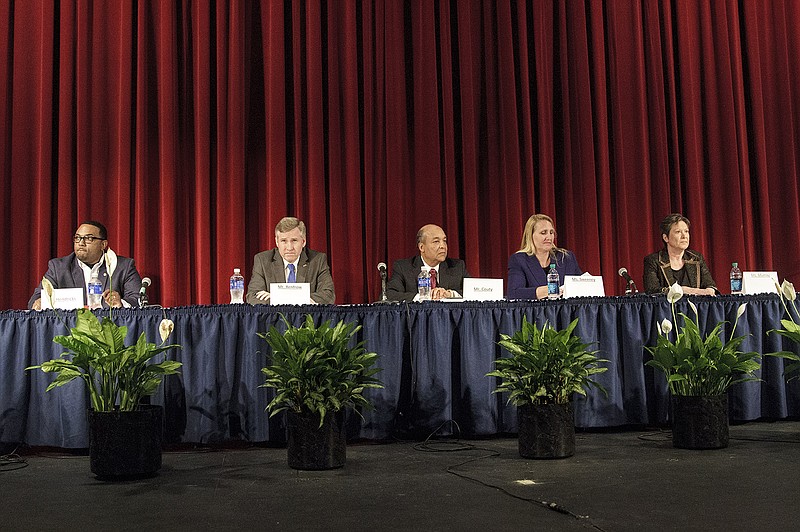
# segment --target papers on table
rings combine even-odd
[[[501,300],[504,298],[503,294],[503,279],[489,278],[464,278],[463,285],[463,300],[475,300],[482,301]]]
[[[68,310],[78,309],[84,307],[84,288],[53,288],[52,302],[43,291],[41,297],[41,309],[50,309],[54,308]]]
[[[270,283],[270,305],[277,305],[289,304],[293,305],[305,305],[311,303],[310,294],[310,283]]]
[[[777,272],[763,271],[749,271],[743,273],[743,280],[742,293],[746,295],[751,295],[763,293],[778,293],[778,279]]]
[[[579,276],[565,276],[563,298],[582,297],[605,297],[604,285],[602,276],[594,276],[588,273],[585,273]]]

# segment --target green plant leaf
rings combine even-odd
[[[92,408],[99,411],[108,411],[113,409],[130,410],[137,408],[142,396],[151,394],[156,390],[164,375],[177,373],[181,363],[174,361],[163,361],[157,364],[148,363],[155,356],[180,345],[158,346],[147,341],[143,333],[134,345],[126,346],[127,327],[116,325],[109,317],[99,318],[87,309],[77,309],[76,322],[69,335],[55,336],[53,341],[67,349],[60,357],[25,369],[39,369],[48,373],[56,373],[56,378],[48,386],[47,390],[62,386],[79,377],[84,381],[88,389]]]
[[[531,403],[565,403],[575,393],[586,396],[586,387],[591,386],[605,393],[605,388],[590,377],[608,370],[598,365],[608,360],[596,358],[596,351],[588,351],[589,344],[585,344],[574,333],[578,320],[573,320],[565,329],[558,331],[546,324],[540,329],[535,323],[528,322],[527,317],[523,317],[522,327],[512,335],[501,334],[499,343],[511,356],[495,360],[495,369],[485,375],[499,379],[494,393],[509,393],[508,402],[518,406]]]
[[[269,365],[261,369],[265,379],[261,387],[275,388],[275,396],[266,407],[271,416],[278,412],[289,408],[298,413],[318,415],[321,423],[328,412],[336,412],[344,408],[371,407],[371,403],[361,394],[366,389],[382,388],[380,381],[374,377],[381,369],[373,367],[379,355],[366,352],[363,342],[356,342],[356,336],[362,326],[342,321],[333,326],[327,321],[315,327],[312,315],[307,314],[301,327],[293,327],[282,314],[285,331],[281,332],[274,325],[265,333],[257,333],[270,347]]]
[[[654,347],[645,348],[653,357],[644,364],[660,369],[664,373],[672,395],[717,395],[725,392],[733,384],[757,379],[753,373],[760,368],[759,355],[753,352],[743,352],[739,350],[747,336],[732,337],[726,344],[722,335],[722,327],[726,322],[717,323],[710,333],[704,336],[698,325],[699,314],[694,306],[695,321],[683,313],[679,314],[683,319],[683,328],[676,329],[676,338],[672,342],[664,335],[660,334]],[[736,320],[745,311],[741,304],[737,310]]]

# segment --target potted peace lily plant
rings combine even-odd
[[[76,322],[68,334],[54,337],[53,341],[67,349],[60,357],[25,369],[37,369],[57,375],[45,391],[63,386],[76,379],[83,380],[89,393],[90,407],[88,414],[91,471],[100,478],[108,478],[153,475],[160,469],[162,461],[161,446],[163,427],[163,410],[162,406],[141,404],[141,400],[155,392],[164,376],[178,373],[181,363],[165,359],[153,364],[154,357],[179,345],[165,345],[174,328],[173,322],[165,318],[160,322],[159,331],[162,342],[158,345],[148,342],[143,332],[133,345],[126,345],[127,327],[115,325],[110,312],[102,318],[87,309],[77,309]],[[52,284],[45,278],[42,283],[44,297],[52,297]]]
[[[486,374],[501,380],[494,393],[508,392],[508,402],[517,406],[519,455],[526,458],[562,458],[574,455],[575,443],[574,419],[571,398],[575,393],[586,396],[587,387],[592,386],[605,393],[604,387],[594,380],[592,376],[607,371],[599,364],[607,361],[596,356],[597,351],[588,350],[589,345],[582,342],[581,338],[573,333],[579,320],[573,320],[565,329],[558,331],[546,323],[541,329],[524,317],[521,329],[510,336],[502,333],[498,343],[510,353],[511,357],[495,360],[496,369]]]
[[[675,283],[666,294],[671,305],[673,322],[666,318],[658,324],[659,334],[656,347],[645,347],[653,356],[646,364],[659,369],[665,373],[671,397],[672,437],[674,447],[693,449],[710,449],[727,447],[729,437],[728,401],[727,390],[736,383],[759,380],[754,374],[760,367],[757,352],[744,352],[739,349],[747,336],[734,337],[737,324],[746,309],[746,302],[739,305],[729,339],[725,342],[720,331],[726,322],[720,322],[704,337],[698,325],[698,310],[692,301],[687,302],[695,315],[695,320],[683,313],[679,314],[683,321],[683,329],[678,328],[675,304],[683,295],[683,289]],[[675,340],[669,340],[675,322]]]
[[[344,424],[344,409],[351,408],[359,414],[358,407],[372,408],[371,402],[363,395],[366,389],[384,387],[374,376],[381,370],[373,367],[378,355],[366,351],[363,342],[354,343],[354,336],[362,327],[352,323],[339,322],[333,327],[328,320],[316,328],[311,315],[307,315],[303,326],[294,327],[282,316],[286,329],[283,333],[273,326],[267,333],[258,333],[271,347],[270,365],[261,369],[266,381],[261,386],[275,389],[275,396],[266,407],[271,417],[283,411],[287,412],[287,444],[288,465],[294,469],[319,470],[343,467],[346,459],[346,436]]]
[[[774,329],[769,331],[769,333],[776,333],[788,338],[797,344],[800,344],[800,313],[798,310],[796,299],[797,295],[794,287],[791,282],[784,280],[782,284],[778,286],[778,290],[785,312],[789,319],[782,319],[780,322],[784,329]],[[769,355],[783,358],[789,361],[784,368],[784,375],[790,380],[795,379],[800,377],[800,356],[794,352],[786,351],[771,353]],[[791,305],[787,305],[787,300]]]

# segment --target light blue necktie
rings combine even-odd
[[[296,283],[295,266],[294,264],[288,264],[289,272],[287,280],[288,283]]]

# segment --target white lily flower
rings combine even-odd
[[[54,288],[50,280],[43,276],[42,281],[42,291],[47,294],[48,298],[52,298]]]
[[[796,294],[795,289],[792,283],[785,279],[780,287],[780,291],[784,297],[788,300],[793,302],[796,298]]]
[[[688,303],[694,313],[696,318],[698,318],[699,317],[698,310],[695,304],[690,300],[688,300]]]
[[[743,303],[741,304],[740,304],[737,310],[737,314],[736,319],[738,320],[744,313],[745,312],[747,303]]]
[[[49,308],[53,307],[52,303],[53,299],[53,292],[54,288],[50,280],[43,276],[42,281],[42,289],[41,291],[42,297],[46,298],[49,303]]]
[[[159,326],[159,332],[162,342],[166,342],[166,340],[170,335],[174,329],[174,321],[167,319],[162,319]]]
[[[665,318],[660,324],[659,327],[660,331],[662,331],[665,336],[669,334],[672,330],[673,327],[671,321]]]
[[[682,287],[679,284],[675,283],[669,288],[669,290],[667,293],[667,299],[670,304],[673,304],[679,300],[684,294]]]

